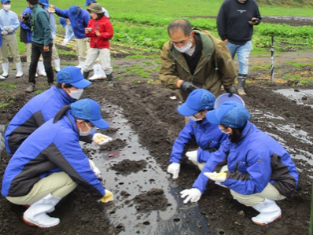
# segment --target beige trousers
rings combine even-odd
[[[86,52],[89,48],[89,38],[86,38],[82,39],[76,39],[76,48],[77,54],[78,56],[80,61],[86,61],[87,52],[86,54]]]
[[[90,71],[92,70],[96,60],[98,57],[100,58],[101,66],[105,73],[107,74],[111,74],[113,71],[111,64],[110,51],[110,49],[109,49],[90,48],[88,50],[86,62],[83,69],[85,71]]]
[[[28,62],[30,65],[31,61],[31,48],[32,44],[30,43],[25,43],[26,55],[27,64]]]
[[[285,196],[281,195],[277,189],[270,183],[269,182],[262,192],[254,194],[248,195],[246,195],[240,194],[232,190],[230,190],[231,193],[234,199],[238,200],[240,203],[250,207],[253,206],[257,205],[263,202],[265,198],[276,201],[277,200],[282,200],[286,198]],[[228,168],[226,164],[225,166],[223,166],[220,172],[224,172],[228,170]]]
[[[10,34],[6,35],[2,35],[2,47],[0,47],[1,55],[0,63],[8,63],[8,47],[13,57],[13,61],[14,63],[18,63],[21,62],[18,48],[18,44],[16,36],[16,34]]]
[[[29,205],[41,199],[47,195],[50,194],[55,197],[62,198],[69,194],[69,193],[75,189],[77,185],[66,173],[62,172],[57,172],[59,173],[54,173],[48,176],[43,178],[35,184],[31,190],[27,195],[18,197],[7,197],[7,199],[11,202],[15,204],[22,205],[28,204]]]

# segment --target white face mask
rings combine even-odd
[[[79,135],[82,136],[87,136],[92,133],[95,128],[94,127],[90,127],[85,121],[85,123],[88,128],[88,130],[84,132],[85,131],[79,130]]]
[[[3,8],[5,11],[9,11],[11,7],[11,5],[3,5]]]
[[[174,46],[178,51],[182,53],[186,53],[192,46],[191,40],[190,42],[185,45],[181,47],[180,48],[174,45]]]
[[[196,122],[198,121],[202,121],[204,119],[202,118],[196,118],[196,117],[192,115],[193,116],[189,116],[190,119]]]
[[[225,133],[226,134],[230,135],[230,132],[225,132],[224,130],[226,129],[219,127],[221,126],[218,126],[221,132]]]
[[[84,90],[82,89],[79,89],[75,90],[71,90],[71,93],[70,91],[69,96],[73,99],[78,100],[81,96]]]

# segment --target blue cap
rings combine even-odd
[[[85,99],[79,100],[71,104],[71,111],[70,111],[73,116],[80,119],[89,121],[95,126],[101,129],[105,129],[109,127],[109,125],[101,116],[101,110],[99,104],[95,101],[87,98]]]
[[[78,18],[78,11],[79,7],[75,5],[74,5],[70,7],[69,10],[69,15],[74,18],[76,18],[74,19]]]
[[[190,93],[186,101],[182,105],[177,108],[178,112],[183,116],[191,116],[200,111],[213,109],[215,97],[212,93],[204,89],[196,89]]]
[[[7,2],[10,2],[10,0],[1,0],[1,4],[3,4]]]
[[[84,6],[85,7],[89,5],[91,3],[95,3],[97,1],[95,0],[86,0],[86,2]]]
[[[39,2],[38,3],[45,6],[46,7],[50,6],[49,5],[49,4],[48,0],[39,0]]]
[[[222,124],[228,127],[233,128],[239,128],[244,126],[246,122],[246,121],[250,119],[250,115],[246,108],[243,105],[233,101],[227,101],[229,102],[224,102],[218,109],[211,111],[210,111],[206,114],[206,118],[210,123],[215,124]]]
[[[60,19],[59,20],[63,28],[66,26],[66,18],[60,17]]]
[[[66,66],[59,71],[56,76],[57,78],[57,82],[61,84],[62,83],[66,83],[70,84],[75,87],[79,89],[81,89],[85,88],[91,84],[91,82],[85,79],[82,74],[79,68],[78,68],[74,66]]]

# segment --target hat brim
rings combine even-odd
[[[92,84],[92,83],[84,78],[82,78],[82,79],[76,82],[69,83],[71,84],[71,85],[79,89],[82,89],[87,87]]]
[[[85,4],[84,7],[88,6],[90,4]]]
[[[213,111],[208,111],[206,115],[206,118],[209,123],[214,124],[220,124],[220,121],[222,120],[218,119],[217,114],[217,110],[211,110]]]
[[[104,119],[100,119],[98,120],[89,120],[93,125],[100,129],[106,129],[110,126]]]
[[[183,104],[177,108],[178,112],[183,116],[191,116],[198,112],[198,110],[192,109],[187,106],[185,102],[184,104]]]
[[[63,28],[66,26],[66,23],[62,24],[61,24]]]

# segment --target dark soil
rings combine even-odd
[[[126,159],[122,161],[117,164],[114,164],[111,168],[117,172],[123,174],[128,174],[133,172],[135,173],[145,168],[147,164],[147,162],[143,160],[138,161],[134,161]]]
[[[176,110],[180,102],[169,97],[177,96],[175,92],[167,89],[160,85],[148,82],[148,80],[159,80],[155,71],[149,79],[144,79],[135,74],[129,75],[124,80],[115,80],[115,87],[108,87],[106,81],[95,81],[84,93],[82,98],[90,97],[102,104],[109,102],[122,108],[124,117],[128,120],[133,130],[138,134],[141,145],[146,148],[165,172],[167,167],[172,145],[184,125],[184,119]],[[277,202],[282,210],[282,218],[272,224],[265,226],[254,225],[250,219],[258,213],[252,208],[246,207],[234,200],[227,189],[222,188],[211,183],[199,202],[200,212],[208,218],[210,229],[214,231],[224,230],[224,234],[240,235],[269,234],[299,235],[308,234],[310,215],[312,180],[312,166],[305,160],[294,159],[299,171],[299,186],[293,197]],[[77,188],[57,205],[55,211],[50,215],[61,218],[61,223],[54,228],[42,230],[37,228],[27,226],[22,220],[24,207],[11,204],[4,197],[0,197],[0,234],[36,234],[118,234],[123,226],[111,227],[107,216],[103,211],[107,206],[98,203],[86,192],[82,188]],[[277,126],[282,125],[294,125],[306,132],[310,139],[313,135],[313,126],[312,122],[313,112],[312,108],[300,105],[272,91],[281,88],[292,88],[286,84],[273,85],[265,81],[248,81],[247,90],[247,96],[243,97],[249,111],[260,110],[261,114],[252,114],[251,121],[263,131],[275,134],[277,140],[284,139],[283,144],[289,148],[294,156],[304,151],[313,153],[312,143],[300,141],[291,134],[281,131]],[[6,125],[23,105],[36,94],[25,94],[24,91],[28,84],[27,74],[22,78],[18,79],[14,77],[15,71],[11,71],[10,77],[0,83],[1,106],[0,115],[0,124]],[[157,189],[129,198],[128,206],[135,203],[140,211],[163,210],[167,205],[167,200],[164,196],[162,189]],[[181,173],[176,183],[182,189],[191,187],[199,172],[190,162],[184,161],[181,166]],[[102,150],[108,151],[121,149],[126,146],[126,141],[117,138],[103,146]],[[129,161],[125,168],[118,169],[118,173],[125,174],[142,170],[144,164],[133,164]],[[290,66],[284,66],[275,77],[282,77],[287,74],[296,74],[304,71]],[[0,181],[1,183],[5,168],[11,156],[4,151],[1,155],[0,170]],[[112,60],[113,65],[126,66],[138,64],[140,60],[126,60],[116,58]],[[48,88],[46,78],[38,78],[36,87],[40,92]],[[267,79],[269,72],[261,70],[259,71],[251,71],[251,77],[259,77]],[[266,113],[271,113],[275,117],[282,117],[285,119],[269,119],[275,126],[270,126],[263,118]],[[112,136],[117,130],[109,128],[102,133]],[[289,84],[295,89],[307,89],[313,87],[300,87],[294,82]],[[263,58],[251,58],[252,64],[263,60]],[[128,192],[124,191],[119,194],[124,197],[131,196]],[[286,54],[283,59],[294,59]],[[89,150],[85,144],[85,150],[88,156]],[[103,116],[109,116],[104,109]],[[67,61],[74,64],[78,61]],[[308,70],[312,70],[313,66],[309,66]],[[114,73],[120,73],[117,68]],[[27,71],[26,66],[23,71]],[[301,58],[301,55],[295,56]]]

